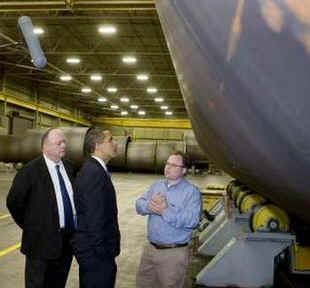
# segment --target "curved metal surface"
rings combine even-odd
[[[194,134],[193,131],[188,131],[184,133],[184,140],[186,148],[184,149],[187,151],[185,151],[189,158],[192,164],[193,163],[194,164],[198,162],[206,162],[208,161],[206,153],[203,151],[198,143]]]
[[[2,147],[0,154],[0,160],[6,162],[27,162],[33,159],[41,154],[41,139],[44,132],[49,128],[42,128],[40,129],[32,129],[26,130],[24,135],[18,136],[0,136],[0,144]],[[67,148],[66,157],[72,161],[77,164],[81,164],[84,159],[84,139],[87,132],[90,128],[78,127],[58,127],[64,132],[66,136],[68,141]]]
[[[156,141],[134,141],[136,142],[131,142],[128,144],[127,155],[127,166],[129,170],[133,171],[150,172],[154,171],[155,163],[155,158],[156,148],[157,144]]]
[[[16,162],[20,161],[20,144],[23,138],[19,136],[4,135],[0,135],[0,161],[5,162]]]
[[[113,138],[117,141],[118,145],[118,155],[114,158],[109,161],[108,166],[114,168],[118,170],[125,170],[127,165],[126,161],[127,157],[127,150],[128,144],[130,141],[130,136],[113,136]]]
[[[250,1],[238,0],[227,1],[223,0],[196,0],[194,6],[192,1],[184,0],[167,1],[163,0],[156,0],[156,5],[172,57],[187,108],[197,140],[213,161],[220,167],[249,186],[254,190],[310,223],[310,176],[310,155],[309,151],[310,135],[309,125],[310,89],[310,4],[306,1],[267,0],[263,1],[255,0]]]
[[[163,172],[165,165],[165,163],[170,155],[174,152],[179,151],[184,152],[184,143],[180,141],[157,141],[156,156],[156,163],[155,168],[156,172]]]

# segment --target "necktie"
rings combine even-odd
[[[63,202],[64,210],[65,226],[65,230],[68,232],[73,232],[74,230],[74,224],[73,211],[70,199],[65,184],[64,180],[60,172],[60,166],[58,165],[56,165],[56,169],[59,181],[62,198]]]

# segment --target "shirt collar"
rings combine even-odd
[[[178,180],[175,182],[171,182],[169,183],[167,178],[165,181],[168,188],[174,186],[175,186],[184,181],[184,180],[183,176],[182,178]]]
[[[43,156],[48,167],[56,167],[54,166],[59,165],[61,168],[63,165],[63,164],[61,160],[58,162],[57,163],[48,158],[44,153]]]
[[[100,158],[96,156],[92,156],[92,158],[96,159],[101,165],[105,170],[107,173],[108,171],[107,167],[103,159]]]

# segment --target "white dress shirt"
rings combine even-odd
[[[60,161],[57,163],[51,160],[43,154],[48,170],[52,180],[56,197],[57,205],[58,209],[59,219],[60,228],[64,228],[65,224],[64,213],[64,209],[62,196],[60,188],[60,185],[57,173],[56,166],[57,165],[59,165],[59,169],[62,176],[64,180],[65,184],[70,200],[72,208],[73,215],[75,223],[76,223],[76,212],[74,204],[73,196],[73,192],[72,185],[67,174],[62,161]]]
[[[105,163],[104,160],[103,160],[100,158],[96,156],[92,156],[92,158],[96,159],[101,165],[105,170],[108,175],[109,175],[109,172]]]

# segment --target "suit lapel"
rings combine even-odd
[[[56,225],[60,226],[59,225],[59,220],[58,222],[59,216],[59,214],[57,204],[56,196],[54,186],[44,158],[42,155],[40,163],[40,167],[42,178],[43,187],[47,187],[45,191],[42,191],[42,193],[47,193],[50,201],[48,202],[52,203],[52,209],[54,216],[53,218],[58,220],[57,221]]]

